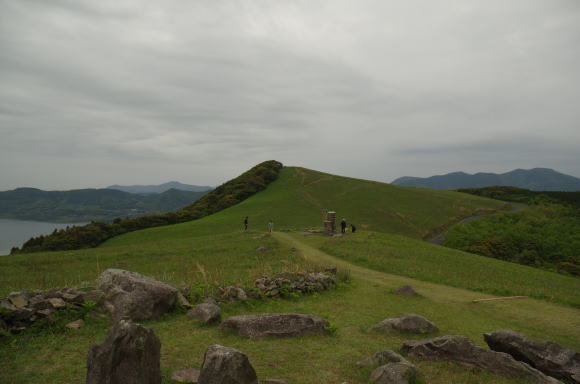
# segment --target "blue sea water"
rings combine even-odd
[[[7,219],[0,219],[0,255],[8,255],[12,247],[20,247],[21,245],[32,237],[44,234],[44,235],[52,233],[56,229],[66,228],[67,226],[80,225],[84,225],[84,223],[66,224],[68,223],[52,223],[31,221],[27,221]]]

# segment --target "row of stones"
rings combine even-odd
[[[0,329],[4,329],[14,333],[18,333],[30,326],[33,322],[45,319],[52,322],[54,312],[67,309],[72,310],[79,310],[87,300],[98,301],[103,296],[102,292],[97,290],[85,292],[70,288],[66,288],[62,290],[47,290],[23,291],[13,292],[4,298],[0,298]]]

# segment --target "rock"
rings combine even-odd
[[[484,334],[484,338],[489,347],[495,351],[508,353],[518,361],[522,361],[550,376],[560,379],[567,379],[580,383],[580,354],[573,350],[564,347],[556,343],[550,341],[540,342],[534,341],[517,332],[509,330],[500,330],[498,331]]]
[[[20,308],[24,307],[28,305],[29,297],[28,293],[23,291],[18,291],[20,292],[13,292],[9,294],[8,299],[11,303],[13,305],[18,308]]]
[[[324,272],[331,273],[329,274],[336,275],[337,273],[337,266],[335,265],[331,265],[326,268],[325,268]]]
[[[34,295],[29,301],[29,307],[37,311],[42,310],[49,309],[53,308],[52,304],[42,295]]]
[[[41,315],[41,317],[46,317],[50,316],[52,312],[51,309],[44,309],[40,310],[37,310],[36,313],[37,314]]]
[[[61,296],[64,301],[72,303],[83,303],[84,301],[84,296],[81,292],[71,291],[67,293],[62,293]]]
[[[12,304],[12,302],[7,299],[0,299],[0,309],[3,309],[9,311],[13,311],[17,309],[17,307]]]
[[[71,322],[65,325],[67,328],[77,330],[81,328],[84,324],[84,322],[82,319],[78,319],[78,320]]]
[[[47,300],[54,309],[58,309],[66,307],[66,305],[65,301],[59,298],[49,298],[51,299],[47,299]]]
[[[412,286],[406,285],[408,286],[405,286],[401,287],[394,291],[395,294],[402,295],[417,295],[417,293]]]
[[[173,372],[171,378],[176,381],[184,383],[198,383],[199,378],[200,374],[200,371],[194,368],[189,368]]]
[[[87,362],[87,375],[86,384],[161,384],[160,363],[160,349],[161,345],[159,340],[152,330],[126,320],[120,320],[110,329],[103,344],[90,346]]]
[[[91,301],[97,303],[98,303],[105,297],[104,292],[98,289],[93,289],[95,290],[91,290],[84,293],[84,300],[87,301]]]
[[[228,286],[228,287],[222,289],[222,298],[227,300],[234,301],[246,301],[248,298],[246,292],[242,288],[234,286]]]
[[[207,297],[204,299],[204,303],[209,303],[211,304],[218,305],[218,302],[212,297]]]
[[[372,383],[383,384],[405,384],[416,383],[415,379],[417,375],[417,371],[414,365],[407,362],[399,363],[401,362],[396,362],[380,366],[371,373],[370,380]]]
[[[301,314],[281,313],[279,314],[263,314],[234,316],[225,321],[220,327],[222,329],[233,329],[237,331],[238,335],[250,337],[256,337],[277,336],[281,337],[308,334],[326,334],[326,328],[329,324],[328,321],[320,317],[307,314]]]
[[[357,366],[362,367],[368,367],[379,366],[384,365],[390,363],[409,363],[404,357],[397,353],[391,350],[381,350],[363,360],[357,362]]]
[[[287,384],[287,382],[286,380],[278,379],[268,379],[260,381],[260,384]]]
[[[108,269],[100,275],[97,281],[97,287],[105,293],[104,302],[104,306],[111,314],[113,321],[117,321],[123,318],[127,318],[133,320],[143,320],[157,318],[171,310],[175,305],[177,298],[177,289],[169,285],[137,273],[118,269]]]
[[[180,292],[178,290],[177,295],[177,301],[178,305],[182,307],[191,308],[192,306],[185,296]]]
[[[202,367],[198,382],[200,384],[257,384],[257,377],[254,369],[249,362],[247,356],[240,351],[233,348],[226,347],[219,345],[212,345],[206,350]]]
[[[218,323],[221,322],[221,312],[220,307],[214,304],[208,303],[204,303],[197,305],[187,313],[187,315],[198,319],[202,321],[203,323],[208,324]]]
[[[268,251],[268,249],[264,247],[259,247],[255,250],[258,252],[264,252]]]
[[[547,376],[525,363],[517,361],[512,357],[505,353],[487,350],[477,345],[471,340],[463,336],[450,335],[429,339],[405,342],[401,347],[402,351],[412,357],[424,358],[431,360],[438,360],[458,362],[465,365],[472,366],[487,370],[497,375],[509,378],[517,378],[527,380],[533,383],[542,384],[555,384],[560,382],[555,379]]]
[[[371,327],[371,330],[397,331],[418,334],[423,334],[437,332],[438,330],[437,326],[433,323],[422,316],[415,314],[403,314],[398,317],[386,319]]]

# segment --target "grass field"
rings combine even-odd
[[[252,340],[221,332],[215,327],[204,326],[178,312],[145,324],[156,332],[162,343],[162,369],[165,383],[170,383],[170,371],[187,367],[200,367],[205,349],[215,343],[236,347],[247,353],[260,378],[280,378],[292,383],[367,383],[369,371],[355,367],[357,361],[381,349],[397,349],[402,342],[418,336],[368,333],[368,327],[384,318],[405,313],[418,313],[434,321],[442,331],[435,335],[458,334],[468,336],[483,345],[482,333],[499,329],[514,329],[537,339],[550,339],[576,349],[580,348],[580,311],[572,306],[577,305],[578,280],[522,266],[484,258],[424,243],[417,240],[434,230],[478,210],[502,208],[504,204],[457,193],[405,188],[333,176],[297,168],[287,168],[268,189],[233,207],[198,221],[130,233],[111,240],[96,249],[11,256],[0,259],[0,295],[19,289],[58,287],[93,280],[104,268],[115,267],[140,272],[176,285],[187,285],[197,293],[207,292],[217,285],[238,284],[248,286],[259,274],[334,264],[352,277],[351,283],[342,285],[336,290],[294,299],[269,299],[222,305],[223,316],[269,312],[292,312],[309,313],[326,317],[336,329],[336,334],[288,339]],[[85,326],[78,331],[50,328],[0,340],[0,382],[19,384],[53,383],[60,384],[77,383],[84,380],[86,353],[91,344],[102,342],[108,326],[107,320],[89,316]],[[525,382],[505,379],[474,369],[453,364],[418,361],[417,365],[428,383],[459,383],[480,384]],[[320,226],[323,208],[332,209],[360,226],[362,232],[340,238],[306,237],[289,230]],[[475,299],[514,293],[542,298],[509,302],[471,303]],[[396,296],[392,290],[407,284],[414,285],[420,297]],[[269,218],[274,219],[277,230],[271,237],[260,232]],[[251,232],[241,231],[242,218],[250,215]],[[256,247],[267,247],[267,252],[257,252]]]

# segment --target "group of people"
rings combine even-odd
[[[274,227],[274,223],[272,219],[270,219],[267,224],[267,227],[268,233],[272,233]],[[341,233],[346,233],[346,231],[347,223],[345,218],[343,218],[341,222]],[[249,218],[250,217],[246,216],[243,221],[244,225],[244,230],[247,231],[248,229],[249,222]],[[352,223],[350,224],[351,228],[351,232],[354,233],[356,232],[356,226]]]

